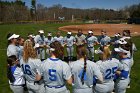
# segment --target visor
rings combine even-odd
[[[37,31],[42,34],[45,32],[42,30]]]
[[[14,38],[18,38],[19,36],[20,35],[13,34],[12,36],[7,39],[10,40]]]
[[[123,49],[123,48],[120,47],[118,48],[113,49],[117,52],[125,53],[129,53],[129,51]]]

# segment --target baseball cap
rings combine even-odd
[[[113,49],[117,52],[128,53],[130,52],[128,51],[123,49],[123,48],[120,47],[118,48]]]
[[[66,33],[71,35],[73,33],[70,32],[68,32]]]
[[[47,37],[48,36],[52,36],[52,33],[48,33]]]
[[[126,43],[125,38],[120,38],[118,42],[120,44],[127,44],[127,41]]]
[[[18,35],[14,34],[7,39],[10,40],[14,38],[18,38],[20,36]]]
[[[28,36],[28,37],[35,38],[35,36],[31,34],[29,35]]]
[[[89,32],[88,30],[88,33],[92,33],[94,32],[90,30]]]
[[[39,30],[38,32],[42,34],[44,33],[44,30]]]

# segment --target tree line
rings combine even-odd
[[[25,2],[24,2],[20,0],[12,1],[13,2],[7,1],[2,1],[0,0],[0,22],[11,22],[28,21],[39,21],[56,20],[60,20],[60,18],[64,18],[66,20],[126,20],[126,19],[131,17],[135,18],[136,17],[140,17],[140,4],[134,5],[117,10],[109,9],[99,9],[97,8],[83,9],[69,8],[61,6],[63,5],[57,4],[50,7],[45,6],[41,4],[36,4],[36,0],[31,0],[31,7],[27,6],[26,6]]]

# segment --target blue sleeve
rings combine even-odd
[[[97,81],[97,79],[94,75],[93,77],[93,85],[96,85]]]
[[[126,78],[128,77],[129,71],[122,70],[120,76]]]

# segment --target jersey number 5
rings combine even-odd
[[[107,69],[106,72],[105,79],[109,79],[114,78],[115,73],[117,69],[117,67],[113,67],[112,69]]]
[[[52,81],[56,81],[57,79],[56,72],[57,71],[53,69],[49,69],[49,79]]]
[[[24,74],[31,75],[32,75],[31,71],[30,70],[30,66],[28,65],[23,65],[22,63],[22,67]]]

